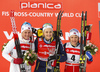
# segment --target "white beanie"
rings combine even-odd
[[[72,35],[77,35],[79,38],[79,31],[76,29],[71,29],[69,33],[69,37]]]
[[[49,23],[45,23],[42,28],[43,31],[48,28],[51,28],[53,31],[53,26]]]
[[[24,22],[21,27],[21,34],[24,30],[28,30],[32,31],[32,27],[30,23],[26,22]]]

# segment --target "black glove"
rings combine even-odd
[[[50,61],[54,60],[59,59],[59,55],[55,56],[57,55],[52,55],[54,56],[49,56],[48,59],[48,61]]]
[[[54,33],[54,37],[58,36],[57,35],[57,31],[53,31]],[[63,36],[62,30],[60,30],[59,33],[60,36]]]
[[[62,36],[63,36],[62,30],[60,30],[59,35]]]
[[[36,34],[36,29],[32,27],[32,32]]]

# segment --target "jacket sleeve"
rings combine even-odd
[[[35,45],[35,51],[37,54],[38,50],[38,39],[37,37],[34,43]]]
[[[60,39],[60,53],[59,62],[63,62],[67,60],[67,56],[62,43]]]
[[[13,49],[15,45],[14,43],[14,39],[12,39],[12,40],[8,42],[8,43],[5,47],[2,53],[2,56],[7,60],[10,62],[14,61],[13,60],[13,59],[9,54],[9,52],[10,54]]]

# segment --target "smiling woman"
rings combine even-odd
[[[79,68],[80,64],[79,61],[80,63],[80,49],[79,36],[79,31],[76,29],[71,29],[69,35],[70,40],[69,38],[70,42],[65,43],[64,46],[67,57],[66,63],[65,66],[65,71],[63,72],[79,72]],[[90,64],[93,60],[92,56],[90,52],[88,53],[87,51],[86,54],[88,57],[88,59],[87,59]]]
[[[13,31],[14,39],[11,39],[4,48],[2,54],[3,57],[11,63],[10,66],[10,71],[8,72],[20,72],[20,70],[23,71],[27,72],[31,72],[31,65],[34,65],[32,63],[34,63],[34,62],[33,60],[31,64],[28,65],[25,63],[23,63],[23,55],[25,52],[26,51],[30,49],[34,50],[34,42],[33,44],[32,42],[30,46],[30,37],[32,36],[32,27],[30,23],[26,22],[23,23],[21,27],[21,32],[18,37],[17,32],[18,31],[14,28],[16,28],[15,24],[16,26],[15,22],[13,25],[13,22],[12,23],[12,27]],[[10,19],[12,20],[10,21],[14,21],[14,19]],[[15,37],[16,34],[17,37]],[[22,68],[23,66],[23,70]]]
[[[79,31],[76,29],[71,29],[69,35],[69,39],[71,44],[76,47],[79,40]]]
[[[35,42],[35,52],[37,52],[38,58],[36,62],[36,66],[34,72],[51,72],[52,71],[51,64],[49,65],[51,66],[47,65],[50,63],[49,60],[48,59],[52,60],[51,61],[56,63],[55,49],[56,45],[56,40],[54,36],[53,38],[53,27],[50,23],[46,23],[42,26],[43,36],[41,37],[36,39]],[[64,51],[61,41],[58,43],[60,44],[59,47],[60,52],[57,56],[57,59],[60,61],[58,62],[62,62],[66,60],[67,59],[66,54]],[[53,62],[52,65],[54,64]]]
[[[21,32],[22,36],[24,39],[29,40],[29,39],[32,35],[32,33],[31,24],[27,22],[23,23],[23,25],[21,27]]]

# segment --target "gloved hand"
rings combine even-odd
[[[52,61],[58,59],[59,59],[59,55],[55,56],[57,55],[52,55],[54,56],[49,56],[48,59],[48,61]],[[56,59],[56,57],[57,57],[57,58]]]
[[[13,63],[16,64],[22,64],[23,63],[23,59],[21,58],[17,58],[13,60]]]
[[[43,33],[42,29],[38,29],[37,32],[37,37],[42,37]]]
[[[56,65],[57,60],[54,60],[51,64],[52,67],[55,67]]]
[[[35,33],[36,33],[36,29],[32,27],[32,32]]]
[[[59,33],[59,34],[62,38],[63,35],[62,30],[60,30]],[[56,37],[57,31],[53,31],[54,33],[53,32],[54,36],[55,37]]]
[[[35,63],[36,62],[31,63],[29,60],[28,64],[29,62],[29,65],[33,66]]]
[[[61,29],[59,33],[62,38],[63,35],[62,30]]]
[[[88,61],[93,61],[92,55],[91,55],[90,51],[86,51],[86,56],[88,59]]]

